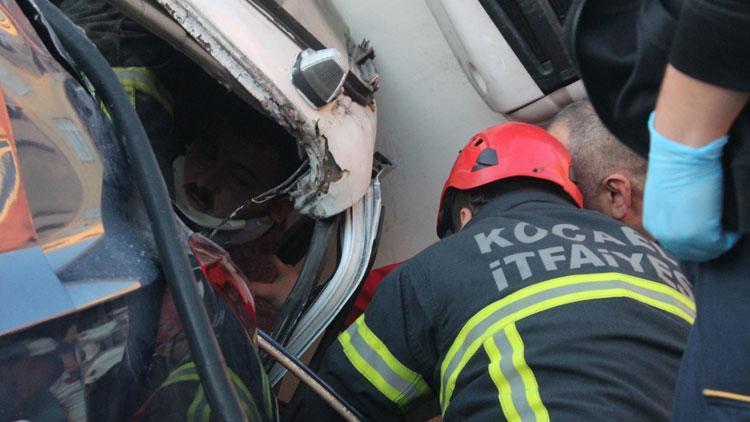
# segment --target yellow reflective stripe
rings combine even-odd
[[[406,408],[415,401],[430,394],[430,388],[421,376],[404,365],[396,359],[381,340],[365,325],[364,315],[359,317],[352,326],[339,336],[339,341],[342,345],[344,353],[356,370],[366,379],[382,394],[400,408]]]
[[[345,331],[339,336],[339,340],[342,344],[344,353],[349,360],[358,372],[374,386],[379,391],[391,401],[396,402],[401,394],[400,392],[388,384],[381,374],[376,371],[373,367],[359,355],[352,345],[349,333]]]
[[[194,362],[191,361],[185,364],[184,364],[173,371],[171,372],[170,377],[173,376],[178,376],[194,374],[196,373]]]
[[[136,91],[132,81],[124,79],[120,79],[120,82],[127,96],[131,103],[134,108],[136,107]]]
[[[201,421],[204,422],[209,422],[210,420],[211,410],[209,406],[206,401],[201,414]]]
[[[534,420],[538,422],[549,422],[549,416],[546,408],[543,404],[539,392],[539,388],[533,373],[525,360],[524,353],[524,345],[516,326],[513,322],[493,336],[485,340],[483,344],[489,358],[488,370],[491,378],[498,389],[498,396],[503,413],[508,421],[515,422]]]
[[[199,377],[195,369],[194,363],[192,361],[185,364],[174,370],[162,384],[159,388],[164,388],[168,386],[178,382],[189,381],[199,381]]]
[[[360,334],[371,348],[382,358],[392,371],[396,373],[398,376],[414,385],[420,395],[425,395],[431,393],[430,388],[419,374],[405,366],[393,356],[386,346],[367,326],[364,319],[364,315],[361,315],[357,322]]]
[[[205,396],[194,362],[191,361],[174,370],[159,388],[164,388],[179,382],[198,382],[198,389],[195,397],[188,410],[188,415],[191,420],[198,420],[197,417],[200,416],[201,420],[209,420],[211,411]],[[230,376],[236,388],[246,412],[251,418],[251,420],[261,420],[260,415],[256,404],[251,393],[245,384],[235,372],[229,369]],[[264,388],[268,385],[266,380]],[[268,405],[271,405],[270,400]]]
[[[504,331],[512,349],[512,358],[513,366],[523,382],[526,401],[537,422],[549,422],[549,416],[546,408],[542,402],[537,381],[531,369],[525,360],[524,353],[525,351],[523,342],[515,323],[507,325]]]
[[[273,404],[271,396],[271,390],[269,381],[265,370],[261,370],[262,390],[263,398],[268,419],[270,420],[274,419],[273,410]],[[259,366],[262,368],[262,366],[258,360]]]
[[[519,415],[513,403],[511,393],[511,389],[508,381],[500,369],[500,362],[502,357],[494,341],[489,340],[484,342],[484,346],[489,358],[488,370],[491,378],[498,389],[498,396],[502,411],[508,422],[516,422],[521,420]]]
[[[205,404],[205,399],[204,392],[202,386],[199,386],[196,395],[191,403],[188,408],[186,416],[186,420],[189,422],[197,422],[197,412],[199,407],[203,404]],[[204,406],[207,408],[209,406]],[[200,413],[203,414],[203,411]]]
[[[489,305],[473,316],[464,326],[454,341],[441,365],[441,385],[440,400],[443,413],[447,409],[458,375],[487,337],[491,336],[508,324],[543,311],[567,304],[588,300],[618,298],[629,298],[662,310],[692,323],[695,317],[695,307],[694,302],[672,288],[657,282],[619,273],[596,273],[562,277],[535,284],[525,288]]]
[[[261,418],[255,402],[252,395],[249,390],[243,382],[236,373],[230,369],[230,375],[234,384],[237,388],[239,390],[238,393],[242,401],[243,407],[245,407],[245,413],[251,416],[251,420],[260,420]]]
[[[198,375],[196,374],[192,374],[194,375],[186,375],[173,377],[171,376],[162,384],[161,388],[163,388],[176,383],[181,382],[192,381],[199,382],[200,380]]]
[[[162,87],[154,73],[149,69],[145,67],[113,67],[113,69],[128,95],[134,107],[136,106],[135,98],[136,92],[141,92],[153,98],[172,115],[174,114],[173,100],[167,91]]]

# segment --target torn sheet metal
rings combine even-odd
[[[373,247],[378,236],[379,222],[382,210],[382,203],[379,178],[375,177],[365,196],[346,211],[342,220],[340,247],[341,255],[337,269],[300,319],[287,344],[287,351],[300,358],[329,326],[355,292],[367,274],[368,264],[372,257]],[[276,385],[286,373],[286,369],[279,364],[275,364],[270,368],[269,377],[272,385]]]
[[[221,8],[212,0],[158,0],[168,13],[258,101],[263,111],[294,135],[302,152],[306,155],[310,163],[310,172],[298,182],[291,195],[298,210],[313,217],[328,217],[349,208],[365,194],[370,182],[376,130],[376,111],[374,105],[363,106],[352,101],[343,94],[331,103],[317,110],[297,92],[290,78],[291,69],[301,48],[263,11],[248,0],[223,0]]]

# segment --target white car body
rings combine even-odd
[[[350,207],[364,196],[371,182],[373,157],[376,132],[376,104],[361,105],[344,94],[317,110],[293,85],[290,76],[296,57],[303,50],[266,12],[251,1],[241,0],[222,0],[219,8],[215,0],[158,0],[158,2],[184,29],[235,81],[224,81],[234,89],[243,89],[254,98],[256,107],[280,124],[296,137],[299,146],[309,160],[310,172],[296,183],[291,193],[297,211],[317,218],[328,217],[339,213]],[[337,18],[323,1],[287,1],[282,6],[305,20],[300,22],[328,47],[338,48],[343,54],[347,54],[347,36],[343,27],[332,24]]]
[[[509,119],[531,122],[540,122],[551,117],[564,106],[587,95],[580,79],[547,93],[543,92],[529,73],[506,38],[501,32],[478,0],[425,0],[429,7],[453,52],[472,85],[489,107],[493,110],[507,115]]]

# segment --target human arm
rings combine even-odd
[[[682,72],[671,65],[668,65],[656,105],[654,125],[656,130],[665,137],[689,147],[700,148],[727,134],[734,121],[748,101],[749,93],[737,91],[702,81]]]
[[[668,249],[683,260],[704,261],[715,258],[733,246],[739,237],[722,229],[723,181],[722,156],[724,147],[728,141],[727,133],[739,114],[747,104],[750,87],[750,43],[747,36],[747,26],[750,22],[750,2],[738,2],[734,0],[695,0],[686,2],[681,15],[671,54],[649,129],[651,139],[648,172],[644,197],[644,226]]]
[[[272,282],[268,283],[249,281],[249,287],[254,296],[269,302],[276,311],[280,310],[284,302],[296,283],[298,272],[293,266],[285,264],[276,255],[271,255],[270,258],[277,272],[276,276]]]
[[[433,308],[429,292],[425,291],[421,273],[412,263],[400,267],[383,280],[366,312],[349,327],[328,350],[320,371],[321,377],[370,420],[399,420],[407,412],[433,395],[430,385],[434,360],[431,333]],[[310,391],[305,390],[302,415],[314,415],[321,420],[337,420],[335,413]]]
[[[650,136],[649,160],[644,195],[643,225],[666,248],[682,260],[702,262],[713,259],[730,249],[740,238],[735,234],[723,230],[722,224],[724,187],[722,161],[723,150],[728,141],[728,135],[720,135],[715,139],[716,133],[726,133],[744,104],[735,93],[724,95],[717,88],[701,82],[684,80],[683,76],[677,76],[678,80],[671,82],[665,79],[664,84],[675,90],[682,85],[689,85],[679,92],[670,91],[664,100],[660,97],[663,112],[659,114],[658,104],[648,123]],[[700,96],[703,90],[702,100],[695,100],[699,106],[716,108],[701,115],[700,109],[691,106],[683,95],[688,94]],[[666,129],[657,129],[660,115]],[[715,109],[727,112],[720,115],[713,116]],[[696,115],[692,123],[687,123],[692,115]],[[667,137],[662,130],[673,135]]]

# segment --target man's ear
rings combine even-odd
[[[621,221],[631,212],[632,202],[632,185],[628,177],[618,173],[614,173],[603,179],[601,187],[601,196],[603,196],[603,211],[610,216]]]
[[[459,212],[459,218],[461,226],[460,229],[464,229],[462,228],[473,218],[473,214],[472,210],[467,207],[463,207]]]

